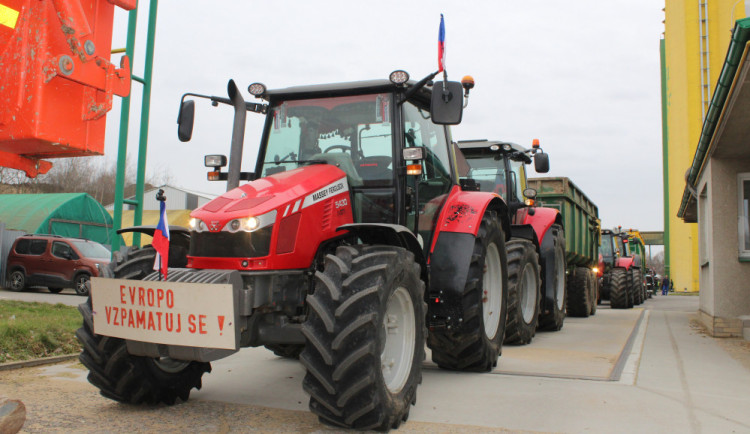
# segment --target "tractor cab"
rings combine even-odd
[[[232,160],[241,160],[241,146],[233,142],[228,172],[220,172],[229,160],[221,155],[206,156],[206,165],[212,168],[208,180],[247,180],[254,184],[271,181],[290,189],[304,189],[285,180],[310,178],[300,174],[311,166],[329,166],[334,173],[344,172],[351,203],[345,198],[335,201],[335,213],[351,212],[353,223],[394,224],[404,226],[416,234],[421,245],[426,249],[434,232],[435,218],[453,186],[459,183],[448,125],[460,122],[462,110],[474,81],[455,82],[433,81],[434,73],[417,82],[411,81],[405,71],[394,71],[389,79],[292,87],[272,90],[259,83],[252,83],[247,90],[262,103],[236,102],[239,92],[230,84],[230,99],[190,94],[185,95],[210,98],[213,103],[234,104],[237,112],[250,111],[267,115],[256,166],[254,172],[238,172],[240,167],[232,167]],[[193,120],[193,101],[183,99],[178,123],[180,140],[190,140]],[[324,191],[312,198],[312,202],[329,197],[337,191]],[[241,133],[236,140],[241,142]]]
[[[527,149],[515,143],[498,141],[482,140],[458,141],[459,159],[465,161],[464,169],[460,176],[464,177],[480,191],[496,193],[502,197],[509,205],[511,209],[517,209],[532,204],[537,192],[527,187],[527,177],[525,165],[531,164],[533,158],[535,165],[535,170],[540,173],[545,173],[549,171],[549,162],[548,155],[539,148],[539,142],[535,139],[533,148]]]

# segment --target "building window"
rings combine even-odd
[[[739,251],[740,257],[750,259],[750,173],[740,173],[738,176],[738,206],[739,204],[738,215]]]

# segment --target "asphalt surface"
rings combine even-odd
[[[588,318],[567,318],[562,331],[538,333],[531,345],[505,348],[495,371],[483,374],[456,373],[440,370],[429,361],[424,364],[424,378],[408,422],[399,429],[405,432],[683,432],[749,432],[750,344],[742,339],[716,339],[706,336],[695,320],[698,296],[658,296],[633,310],[613,310],[601,305],[596,316]],[[171,407],[126,406],[104,398],[85,379],[87,371],[75,361],[0,372],[0,394],[22,400],[27,408],[27,420],[22,432],[177,432],[331,432],[306,410],[308,398],[300,387],[304,371],[298,362],[281,359],[263,348],[245,349],[232,356],[213,363],[213,372],[203,377],[203,389],[192,392],[190,401]],[[59,301],[60,297],[75,304],[83,297],[65,294],[55,295],[41,292],[16,294]],[[9,295],[0,289],[0,299]]]

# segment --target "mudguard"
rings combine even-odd
[[[467,233],[476,236],[483,216],[487,209],[496,210],[501,220],[503,229],[507,240],[510,236],[510,225],[507,215],[507,206],[501,197],[494,193],[471,191],[462,191],[459,186],[454,186],[441,210],[437,220],[436,233],[433,239],[432,252],[440,234],[444,232],[450,232]]]
[[[523,224],[519,225],[511,225],[511,238],[518,238],[525,239],[531,241],[538,250],[539,248],[539,240],[536,232],[532,226],[527,224]]]
[[[425,295],[428,302],[428,323],[433,330],[442,328],[455,329],[460,328],[463,311],[462,299],[474,250],[476,237],[484,214],[488,211],[495,211],[500,219],[506,241],[510,236],[510,223],[508,219],[507,205],[500,197],[492,193],[468,191],[463,191],[456,185],[451,191],[437,219],[436,233],[433,239],[431,253],[428,262],[430,266],[430,284]]]
[[[552,208],[536,207],[538,208],[533,208],[534,212],[530,212],[526,214],[523,220],[523,224],[532,226],[536,234],[538,240],[543,240],[549,229],[553,224],[558,223],[562,226],[562,221],[560,212],[557,210]]]
[[[620,257],[615,260],[615,265],[613,266],[618,267],[626,269],[624,270],[629,270],[632,265],[633,267],[634,263],[634,258],[632,257]]]

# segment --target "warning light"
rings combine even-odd
[[[467,75],[462,78],[461,82],[463,87],[467,92],[475,86],[475,82],[472,76],[468,75]]]
[[[535,205],[535,203],[534,199],[526,199],[525,202],[526,205],[530,207]]]
[[[422,171],[422,167],[421,164],[411,164],[406,166],[406,171],[407,175],[421,175]]]
[[[435,299],[435,303],[439,303],[440,301],[440,299],[436,297]]]
[[[532,147],[535,148],[539,148],[540,146],[540,144],[539,139],[534,138],[532,142]]]

